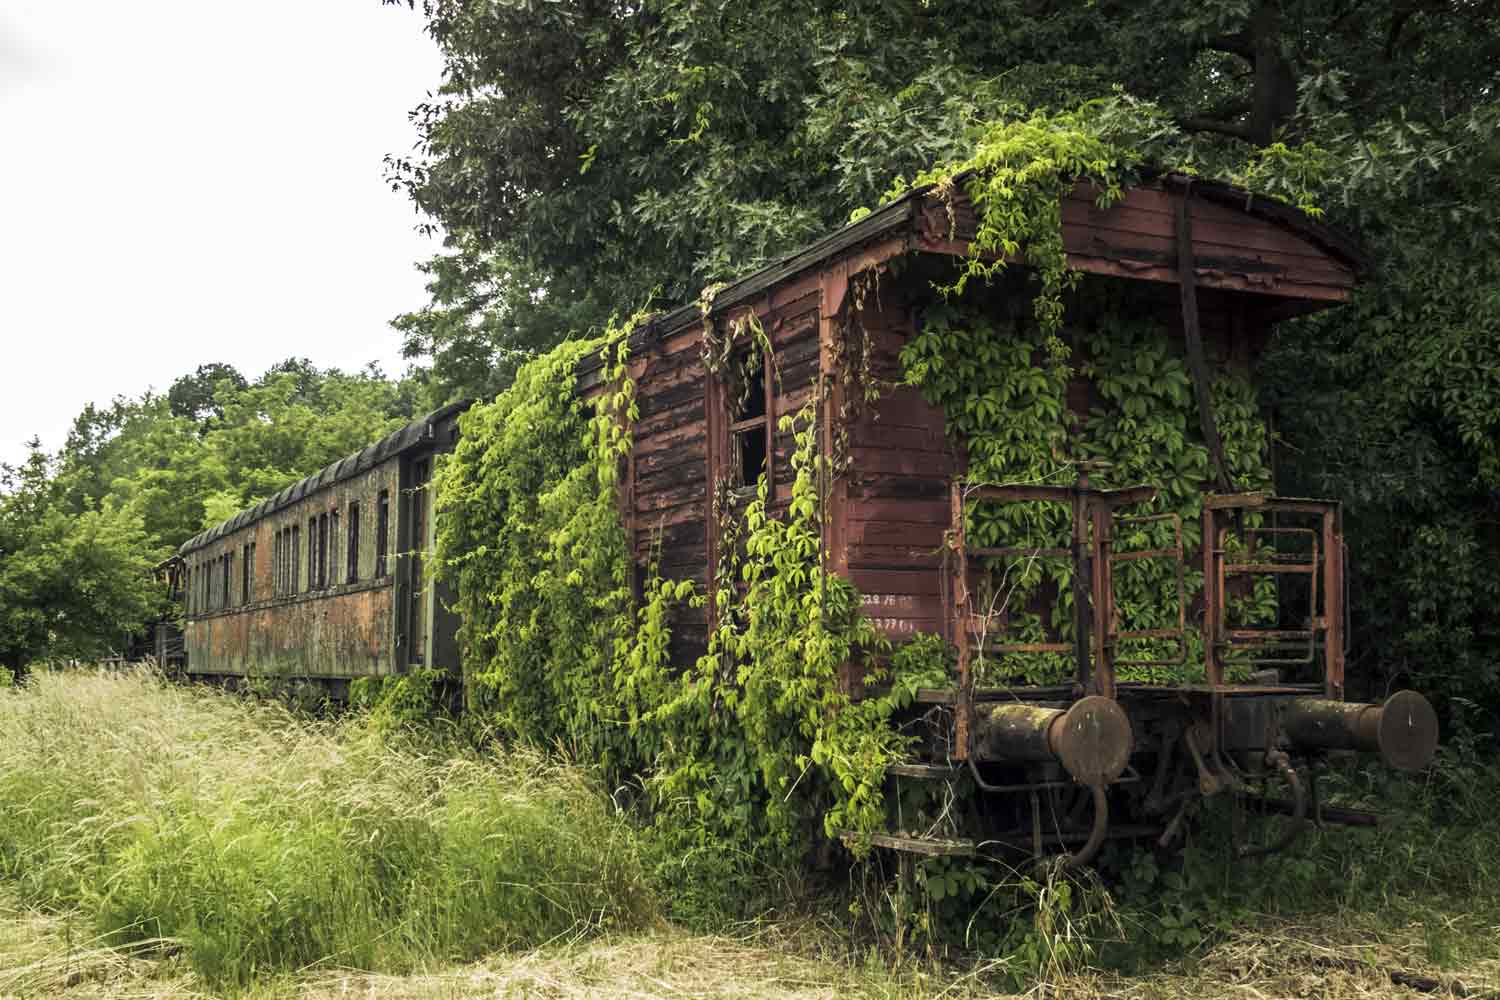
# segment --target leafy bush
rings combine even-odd
[[[325,963],[397,971],[432,960],[458,960],[498,947],[532,946],[561,936],[644,923],[655,914],[634,834],[601,790],[579,772],[538,752],[515,749],[491,757],[449,746],[385,740],[361,722],[323,723],[301,720],[271,705],[166,685],[145,673],[112,675],[37,673],[26,686],[0,692],[0,870],[34,906],[81,908],[109,940],[176,939],[197,971],[212,983],[243,983],[260,974]]]

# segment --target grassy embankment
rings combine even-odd
[[[270,704],[157,682],[145,674],[40,673],[23,688],[0,692],[0,871],[25,905],[84,914],[86,936],[112,945],[169,940],[208,983],[245,983],[262,973],[329,965],[398,970],[469,958],[496,948],[530,947],[586,931],[643,926],[656,914],[633,830],[579,772],[525,751],[484,758],[454,746],[436,750],[387,740],[357,722],[311,723]]]
[[[815,904],[819,919],[788,917],[737,925],[729,935],[692,934],[662,920],[674,887],[653,882],[651,846],[587,776],[528,751],[477,755],[460,747],[383,739],[357,719],[315,723],[268,704],[155,682],[146,675],[41,674],[0,695],[0,996],[186,996],[227,989],[300,996],[992,997],[1027,977],[1013,954],[988,963],[935,964],[917,956],[895,964],[849,939],[839,898]],[[1288,857],[1263,865],[1230,864],[1199,835],[1182,865],[1157,867],[1147,854],[1120,854],[1113,875],[1114,908],[1127,939],[1098,950],[1114,971],[1052,967],[1047,981],[1057,996],[1146,998],[1225,994],[1347,997],[1389,995],[1392,969],[1493,989],[1500,985],[1500,827],[1491,820],[1500,778],[1472,755],[1456,755],[1424,779],[1388,780],[1354,769],[1338,781],[1347,802],[1382,805],[1410,818],[1383,830],[1313,836]]]

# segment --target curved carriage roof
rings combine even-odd
[[[221,523],[191,538],[179,547],[176,554],[183,556],[295,503],[320,490],[363,473],[384,462],[431,439],[431,428],[437,423],[467,409],[473,401],[465,400],[444,406],[396,430],[374,443],[287,487],[275,495]]]
[[[884,205],[862,219],[831,232],[816,241],[716,290],[707,312],[718,315],[746,303],[780,283],[849,251],[891,234],[914,228],[925,199],[934,193],[935,185],[921,186]],[[1173,173],[1145,170],[1143,186],[1179,193],[1190,190],[1194,196],[1232,210],[1247,220],[1256,220],[1298,237],[1354,276],[1368,272],[1371,262],[1358,242],[1342,231],[1318,221],[1288,204],[1223,182]],[[704,306],[695,301],[654,316],[632,335],[632,351],[704,321]],[[593,354],[581,360],[576,370],[581,375],[600,369],[602,362]],[[957,176],[961,193],[966,175]]]

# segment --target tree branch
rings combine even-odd
[[[1249,123],[1222,122],[1203,117],[1189,117],[1177,119],[1177,124],[1186,131],[1215,133],[1229,136],[1252,142],[1256,141],[1256,132]]]
[[[1406,7],[1393,14],[1387,33],[1383,54],[1384,62],[1390,62],[1395,54],[1402,31],[1409,20],[1417,11],[1411,7]]]
[[[1249,61],[1253,61],[1255,57],[1255,51],[1252,37],[1247,29],[1242,29],[1231,35],[1223,35],[1211,37],[1204,40],[1202,47],[1207,49],[1236,55]]]

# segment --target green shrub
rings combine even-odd
[[[111,941],[176,938],[199,974],[212,983],[244,983],[263,973],[328,964],[397,971],[431,961],[461,960],[498,947],[528,947],[564,935],[643,924],[656,914],[634,832],[602,791],[580,772],[536,751],[514,750],[491,756],[415,738],[386,739],[356,718],[339,723],[300,720],[281,707],[163,684],[146,673],[115,675],[36,673],[27,686],[0,693],[0,869],[33,905],[82,909]]]
[[[406,674],[355,679],[350,686],[349,707],[368,712],[369,722],[380,731],[392,731],[411,726],[429,727],[433,720],[448,717],[446,689],[450,676],[446,671],[433,668],[415,668]]]

